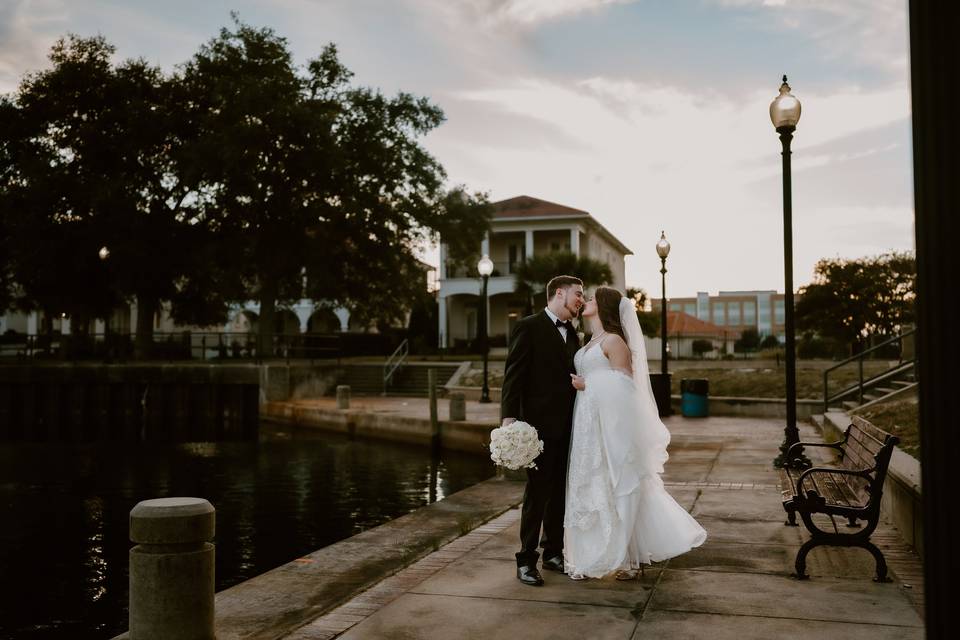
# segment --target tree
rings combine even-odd
[[[649,297],[645,289],[639,288],[627,288],[626,297],[631,298],[634,302],[639,322],[643,333],[648,336],[657,336],[660,332],[661,321],[660,314],[652,311],[647,311],[646,307]]]
[[[558,275],[570,275],[580,278],[586,287],[608,284],[613,280],[612,272],[608,264],[583,256],[577,256],[571,252],[554,252],[528,258],[517,266],[515,271],[516,283],[516,292],[527,300],[527,314],[532,313],[538,297],[545,303],[546,286],[550,279]]]
[[[742,333],[740,338],[735,341],[734,346],[735,352],[749,352],[756,351],[760,345],[760,337],[758,331],[754,328],[747,328]]]
[[[46,319],[59,314],[71,315],[76,331],[83,331],[92,317],[107,317],[116,305],[129,298],[137,299],[137,353],[142,356],[152,342],[153,319],[161,301],[173,297],[177,281],[195,266],[185,236],[195,219],[188,206],[192,189],[178,171],[177,161],[184,137],[190,134],[178,117],[173,81],[142,60],[129,60],[115,66],[109,60],[116,50],[101,37],[85,38],[70,36],[58,40],[50,52],[52,68],[25,76],[16,93],[3,99],[4,123],[0,145],[4,147],[0,209],[14,240],[11,258],[20,292],[16,303],[23,309],[43,309]],[[102,246],[110,249],[107,261],[97,257]]]
[[[234,25],[202,47],[184,69],[184,82],[189,95],[190,115],[202,132],[194,151],[195,165],[218,216],[214,226],[234,240],[233,265],[249,295],[260,301],[260,345],[265,352],[272,340],[276,304],[307,295],[346,306],[359,316],[366,314],[381,320],[398,318],[412,304],[411,293],[424,287],[415,248],[439,231],[452,238],[457,228],[463,242],[478,243],[490,217],[485,197],[459,189],[449,192],[443,190],[444,170],[421,146],[419,139],[444,121],[441,110],[424,99],[403,93],[391,98],[372,90],[348,85],[352,74],[340,63],[335,45],[329,45],[303,69],[294,65],[286,40],[269,29],[256,29],[234,19]]]
[[[796,321],[798,330],[812,332],[824,338],[832,339],[854,350],[861,350],[875,337],[884,338],[892,336],[914,321],[915,279],[916,267],[913,255],[907,252],[893,252],[854,260],[836,259],[820,259],[815,268],[813,282],[800,290],[800,296],[796,305]]]

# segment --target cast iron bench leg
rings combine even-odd
[[[871,542],[868,540],[862,543],[863,548],[867,549],[874,556],[876,564],[876,576],[873,581],[883,583],[892,581],[888,576],[888,568],[883,553]]]
[[[825,543],[816,538],[811,538],[803,544],[797,554],[795,562],[795,577],[800,580],[804,580],[809,578],[805,571],[806,567],[806,557],[810,550]]]

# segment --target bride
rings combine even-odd
[[[572,579],[599,578],[615,572],[618,579],[633,579],[645,564],[674,557],[704,543],[707,532],[666,492],[661,477],[671,436],[658,415],[649,378],[645,346],[633,302],[612,288],[600,286],[581,314],[590,319],[595,332],[591,341],[575,354],[576,375],[571,382],[579,390],[575,404],[566,489],[564,527],[564,559],[566,572]]]

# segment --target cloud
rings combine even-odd
[[[451,3],[444,0],[439,0],[433,4],[450,16],[470,24],[481,24],[488,27],[511,25],[523,27],[532,27],[547,21],[573,16],[581,13],[601,10],[611,5],[632,3],[637,0],[469,0]]]
[[[32,70],[44,67],[47,63],[46,57],[51,41],[39,35],[54,29],[61,29],[67,20],[67,10],[61,0],[9,0],[0,4],[0,93],[12,92],[17,88],[25,70]]]
[[[797,1],[777,0],[715,0],[720,6],[740,11],[751,7],[760,10],[760,19],[770,22],[773,29],[803,33],[815,43],[817,52],[826,59],[845,64],[855,61],[867,68],[879,69],[898,78],[905,78],[908,72],[908,30],[905,0],[809,0]]]

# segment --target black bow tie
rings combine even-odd
[[[573,326],[571,322],[569,321],[562,321],[558,318],[555,322],[556,326],[565,328],[569,330],[572,330]]]

